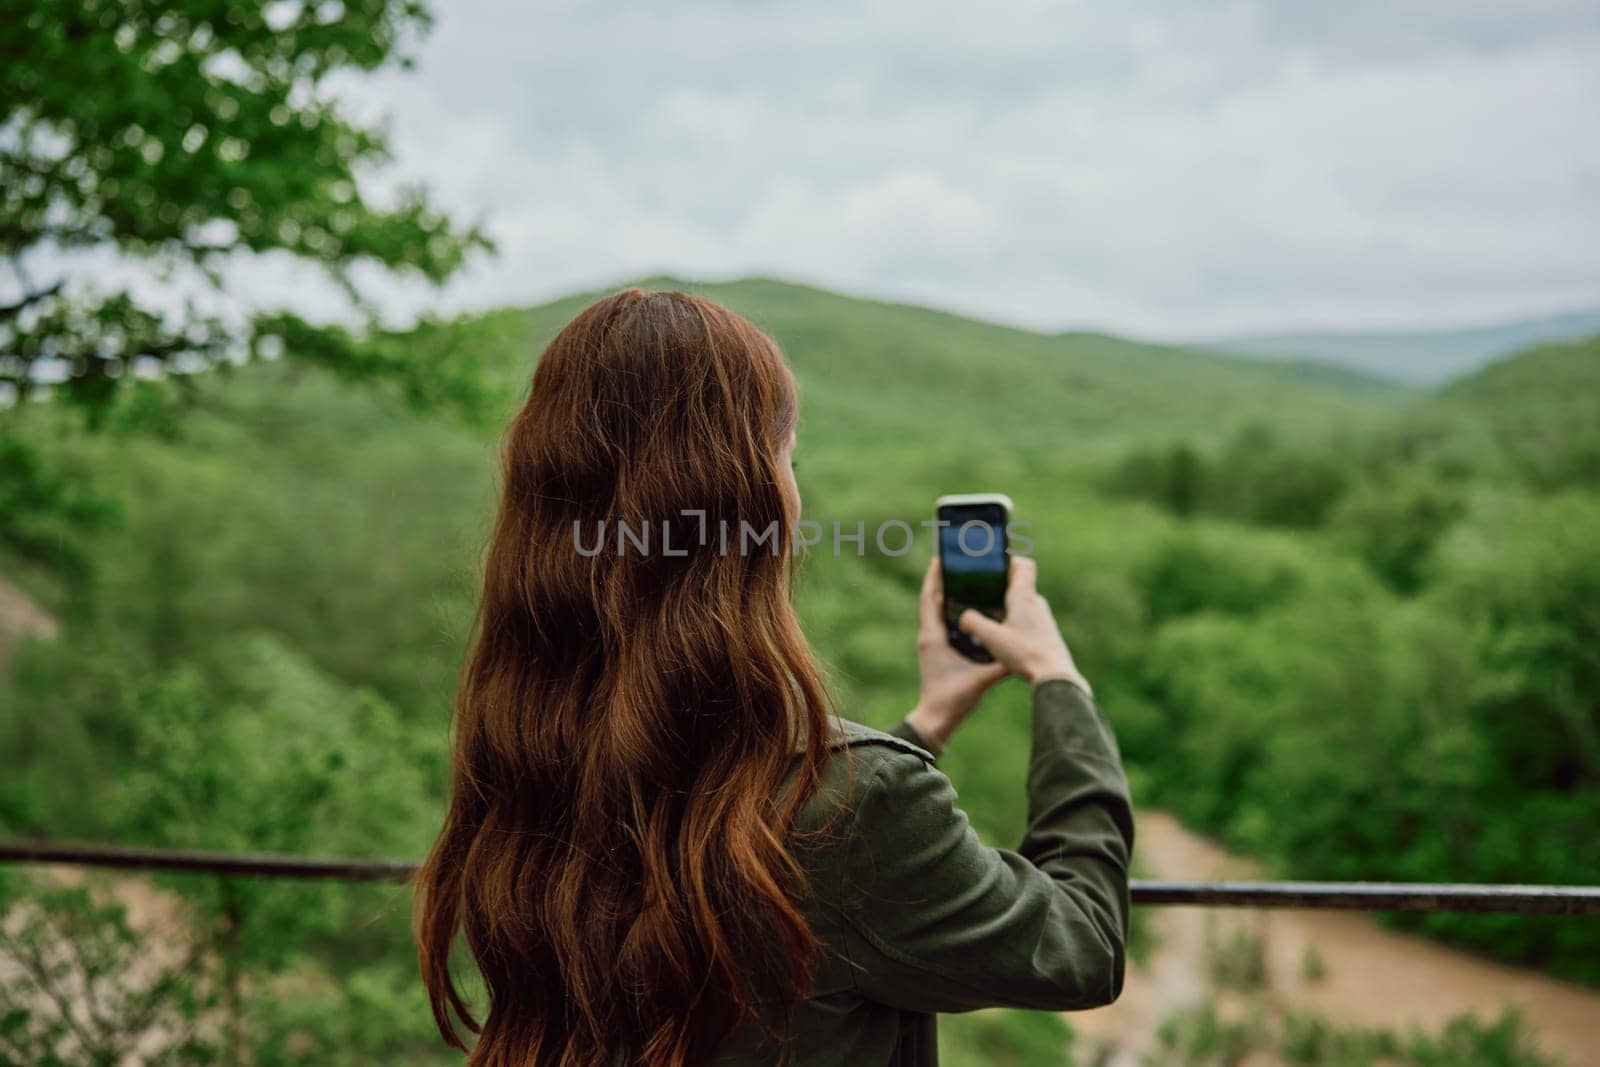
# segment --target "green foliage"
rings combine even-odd
[[[1109,492],[1153,502],[1182,518],[1201,512],[1258,524],[1302,528],[1320,526],[1346,490],[1352,473],[1326,448],[1287,444],[1279,433],[1265,423],[1252,423],[1241,428],[1226,444],[1207,455],[1188,442],[1152,447],[1144,444],[1128,452],[1102,476],[1101,483]]]
[[[1475,520],[1443,546],[1435,598],[1440,613],[1453,613],[1467,621],[1465,640],[1476,668],[1463,702],[1467,712],[1468,764],[1458,773],[1482,800],[1454,814],[1449,852],[1428,857],[1486,880],[1525,880],[1535,871],[1540,881],[1588,884],[1600,868],[1600,789],[1600,568],[1594,547],[1600,537],[1600,501],[1590,494],[1570,492],[1541,500],[1493,497],[1482,502]],[[1576,919],[1553,919],[1540,924],[1437,914],[1420,921],[1424,929],[1524,963],[1555,963],[1560,971],[1592,983],[1600,982],[1592,925]]]
[[[406,396],[419,404],[476,402],[481,391],[475,367],[458,359],[419,368],[389,337],[359,338],[340,328],[314,326],[287,312],[263,314],[252,324],[189,304],[180,315],[160,309],[136,287],[101,293],[67,278],[34,279],[34,261],[64,252],[105,251],[149,263],[152,278],[168,285],[177,273],[223,286],[223,268],[262,253],[285,255],[321,267],[359,306],[363,301],[350,270],[360,263],[442,281],[487,240],[478,230],[455,226],[416,188],[377,198],[364,191],[360,180],[388,161],[382,133],[352,121],[335,105],[330,76],[371,72],[403,60],[405,46],[428,27],[428,10],[417,0],[348,0],[344,2],[126,3],[113,0],[51,0],[9,13],[0,26],[0,249],[20,282],[21,296],[0,309],[0,409],[13,415],[39,390],[86,411],[90,427],[102,426],[117,397],[155,374],[180,382],[181,394],[143,391],[142,403],[197,391],[193,371],[224,366],[292,342],[300,358],[319,358],[351,377],[398,379]]]
[[[1586,882],[1599,867],[1594,751],[1600,506],[1590,488],[1523,482],[1470,402],[1452,394],[1414,410],[1268,369],[1092,335],[1045,337],[928,312],[753,280],[704,290],[771,329],[793,362],[803,395],[799,477],[809,517],[828,523],[922,518],[939,492],[1004,488],[1031,527],[1043,585],[1122,740],[1140,803],[1159,803],[1289,873],[1303,877]],[[204,398],[171,433],[119,433],[116,419],[143,417],[121,401],[104,435],[81,436],[65,411],[33,411],[13,434],[39,467],[123,500],[121,522],[71,531],[98,576],[75,600],[60,640],[19,647],[0,692],[0,830],[153,843],[350,855],[419,855],[441,814],[448,707],[476,592],[476,561],[494,501],[495,433],[524,391],[536,350],[587,298],[505,312],[378,338],[359,359],[299,358],[310,337],[269,361],[205,379]],[[219,885],[166,879],[238,962],[240,1034],[257,1062],[425,1062],[437,1052],[415,980],[399,887]],[[888,726],[915,700],[914,603],[927,537],[904,558],[878,552],[869,539],[862,555],[816,546],[798,577],[798,603],[845,715]],[[1028,695],[1009,682],[986,701],[942,761],[984,838],[1011,845],[1023,829]],[[1598,983],[1586,920],[1436,915],[1419,922],[1428,933]],[[1059,1059],[1064,1041],[1054,1018],[983,1012],[942,1025],[948,1058],[976,1062]],[[1192,489],[1146,493],[1106,475],[1133,454],[1167,455],[1174,441],[1196,457]],[[408,351],[452,379],[457,360],[483,367],[482,391],[404,377]],[[1197,1020],[1173,1041],[1215,1050],[1237,1039],[1223,1020]],[[429,421],[412,417],[416,404],[477,407],[481,420]],[[344,381],[395,381],[405,395],[345,388]],[[1297,1048],[1333,1040],[1300,1033]]]
[[[280,313],[257,318],[258,346],[270,337],[273,351],[281,351],[296,362],[324,366],[345,383],[393,387],[412,409],[420,411],[446,410],[470,420],[482,421],[502,395],[481,371],[476,332],[463,323],[446,324],[429,318],[404,331],[372,330],[361,337],[339,326],[313,326],[293,314]]]
[[[1072,1033],[1061,1017],[1053,1014],[996,1009],[942,1017],[939,1025],[940,1041],[940,1061],[959,1067],[1024,1067],[1044,1063],[1072,1063]]]
[[[1302,977],[1309,983],[1319,983],[1325,980],[1327,976],[1327,964],[1321,953],[1313,946],[1308,946],[1302,958]]]
[[[1215,988],[1251,992],[1263,988],[1268,980],[1264,943],[1260,935],[1235,924],[1220,940],[1208,929],[1208,959],[1211,983]]]
[[[1120,725],[1126,751],[1146,765],[1153,795],[1190,819],[1300,875],[1331,878],[1586,882],[1600,866],[1600,809],[1595,802],[1600,700],[1596,496],[1583,489],[1551,490],[1580,480],[1571,461],[1594,430],[1584,416],[1596,395],[1587,385],[1594,348],[1582,343],[1536,350],[1478,376],[1361,441],[1296,446],[1311,470],[1342,461],[1340,500],[1288,549],[1234,526],[1196,527],[1135,565],[1154,631],[1144,653],[1127,660],[1132,714]],[[1492,953],[1594,982],[1600,976],[1581,921],[1436,915],[1399,920]],[[1254,468],[1289,470],[1271,436],[1249,429],[1201,464],[1196,511],[1252,522],[1294,513],[1237,503],[1257,499],[1248,453],[1279,454]],[[1173,513],[1169,492],[1136,476],[1140,457],[1162,453],[1133,451],[1100,482],[1111,492],[1154,500]],[[1375,588],[1347,567],[1358,558],[1388,589]],[[1551,418],[1535,434],[1545,399]]]
[[[302,964],[278,983],[271,996],[258,998],[251,1004],[251,1062],[266,1067],[295,1067],[305,1063],[327,1064],[331,1067],[359,1067],[376,1062],[417,1065],[461,1063],[460,1056],[449,1051],[439,1042],[426,996],[413,966],[386,953],[383,963],[353,967],[343,960],[331,967],[325,963]]]
[[[1399,1060],[1401,1056],[1400,1041],[1391,1032],[1357,1027],[1341,1028],[1309,1014],[1289,1012],[1283,1018],[1281,1032],[1278,1037],[1278,1053],[1284,1063],[1293,1067],[1372,1067],[1377,1063]]]
[[[1319,526],[1346,488],[1350,472],[1327,451],[1287,447],[1269,427],[1254,424],[1237,435],[1219,455],[1215,508],[1218,513],[1257,523],[1305,528]]]
[[[1149,1067],[1213,1067],[1252,1062],[1277,1062],[1294,1067],[1551,1067],[1553,1062],[1538,1053],[1519,1016],[1510,1012],[1487,1024],[1472,1015],[1455,1016],[1437,1035],[1414,1029],[1404,1036],[1389,1029],[1339,1026],[1317,1016],[1295,1011],[1223,1012],[1216,1001],[1209,1000],[1165,1019],[1159,1029],[1160,1053],[1145,1060]]]
[[[1232,921],[1218,916],[1208,917],[1206,928],[1208,975],[1203,998],[1179,1008],[1158,1023],[1156,1050],[1143,1058],[1148,1067],[1228,1067],[1235,1064],[1276,1063],[1298,1067],[1473,1067],[1555,1067],[1538,1051],[1535,1039],[1516,1012],[1507,1008],[1494,1022],[1483,1022],[1474,1014],[1455,1015],[1436,1033],[1412,1025],[1404,1032],[1385,1026],[1340,1023],[1287,1001],[1285,987],[1272,983],[1267,962],[1266,925]],[[1308,983],[1325,979],[1327,967],[1313,944],[1303,956],[1302,973]]]
[[[116,1064],[133,1060],[180,1065],[219,1063],[221,1051],[209,1024],[219,1001],[220,980],[218,964],[204,937],[185,939],[169,930],[159,950],[151,948],[152,929],[132,926],[126,907],[85,886],[26,885],[22,894],[0,892],[0,1057],[2,1062],[52,1067]]]
[[[140,673],[96,694],[119,702],[98,712],[104,722],[117,724],[121,756],[99,751],[103,784],[79,811],[78,834],[172,846],[322,855],[416,856],[428,843],[437,791],[430,770],[442,761],[442,736],[405,728],[392,707],[373,694],[335,683],[272,637],[258,634],[217,646],[201,664]],[[304,1062],[307,1049],[321,1049],[316,1062],[374,1062],[406,1050],[431,1049],[427,1009],[408,958],[407,893],[403,888],[167,876],[155,885],[188,901],[193,927],[207,938],[206,955],[225,965],[217,980],[232,1047],[250,1047],[261,1062]],[[52,802],[66,784],[32,774],[9,787],[32,789],[31,817],[63,818]],[[70,720],[85,717],[72,692],[55,691],[53,711]],[[37,704],[23,703],[20,723],[47,730],[42,694]],[[250,992],[246,987],[270,974],[285,986],[280,992]],[[130,1026],[132,1007],[108,1012],[118,1027]],[[166,934],[145,930],[142,936],[159,943]]]
[[[1260,1021],[1255,1018],[1236,1020],[1222,1018],[1210,1002],[1196,1008],[1173,1015],[1161,1023],[1158,1032],[1160,1051],[1156,1057],[1145,1057],[1146,1067],[1216,1067],[1240,1063],[1254,1050],[1265,1047],[1268,1037]]]
[[[1494,501],[1485,505],[1483,518],[1452,545],[1439,591],[1442,603],[1476,620],[1477,648],[1485,670],[1475,705],[1479,727],[1504,759],[1504,771],[1519,787],[1591,792],[1600,782],[1600,559],[1593,550],[1600,541],[1600,500],[1586,494],[1572,494],[1538,502]]]
[[[1542,346],[1486,368],[1448,388],[1442,402],[1467,411],[1485,427],[1497,453],[1509,467],[1511,477],[1544,490],[1572,487],[1600,489],[1600,336],[1583,340]]]
[[[1303,578],[1304,568],[1294,554],[1264,549],[1264,542],[1242,541],[1223,529],[1188,530],[1167,540],[1156,554],[1140,562],[1137,577],[1139,589],[1146,602],[1149,618],[1157,624],[1206,612],[1235,616],[1249,616],[1294,596]]]
[[[88,573],[89,561],[82,543],[84,534],[111,523],[119,514],[114,503],[87,490],[83,482],[50,468],[36,449],[15,438],[0,436],[0,543],[22,559],[46,565],[67,576],[82,577]]]
[[[1493,1023],[1485,1024],[1470,1015],[1450,1020],[1439,1036],[1414,1033],[1404,1046],[1405,1056],[1419,1067],[1543,1067],[1550,1062],[1536,1051],[1518,1015],[1508,1010]]]
[[[1488,512],[1449,543],[1437,582],[1419,603],[1394,601],[1355,571],[1337,581],[1308,555],[1301,563],[1304,594],[1245,616],[1214,611],[1179,618],[1160,627],[1141,666],[1144,696],[1161,714],[1122,734],[1126,751],[1147,765],[1157,798],[1251,852],[1278,858],[1297,875],[1337,879],[1586,882],[1600,865],[1592,757],[1595,739],[1595,557],[1582,547],[1598,534],[1592,500],[1566,499]],[[1491,951],[1592,981],[1599,979],[1584,922],[1438,915],[1424,920],[1427,928]],[[1504,528],[1491,549],[1483,539]]]
[[[1402,593],[1414,593],[1424,585],[1434,546],[1465,512],[1465,500],[1460,487],[1409,470],[1395,477],[1363,483],[1342,501],[1330,524],[1390,587]]]
[[[1180,517],[1187,517],[1199,510],[1208,495],[1206,462],[1192,445],[1181,442],[1165,447],[1141,447],[1126,455],[1102,481],[1109,490],[1133,497],[1147,499]]]

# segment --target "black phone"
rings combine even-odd
[[[962,632],[957,625],[963,610],[974,609],[997,620],[1004,620],[1005,595],[1008,584],[1010,554],[1007,532],[1012,506],[1009,496],[991,493],[945,495],[935,501],[944,616],[949,643],[962,655],[977,662],[993,662],[993,657],[978,640]]]

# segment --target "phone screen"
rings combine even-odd
[[[992,661],[992,657],[976,640],[960,632],[957,622],[962,611],[971,608],[997,619],[1003,619],[1009,568],[1009,548],[1006,536],[1007,511],[1002,505],[983,503],[941,506],[936,517],[945,525],[939,526],[940,554],[945,621],[951,645],[969,658],[985,662]]]

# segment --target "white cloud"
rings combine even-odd
[[[918,300],[1043,328],[1092,325],[1163,337],[1282,327],[1434,325],[1548,311],[1600,301],[1600,12],[1590,0],[1327,2],[933,3],[921,0],[763,5],[709,2],[610,5],[442,0],[415,73],[394,73],[347,90],[362,112],[390,114],[400,176],[424,178],[456,212],[488,223],[502,254],[469,270],[441,296],[419,286],[387,287],[394,313],[520,303],[659,271],[720,278],[759,270],[866,293]]]

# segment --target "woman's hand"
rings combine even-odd
[[[957,622],[961,631],[977,639],[1011,673],[1034,685],[1049,678],[1067,678],[1089,693],[1089,684],[1078,669],[1045,599],[1036,589],[1037,567],[1033,559],[1013,556],[1006,598],[1006,619],[1000,623],[972,610],[964,611]]]
[[[917,644],[921,681],[919,702],[906,719],[920,736],[933,746],[935,755],[939,754],[955,731],[989,688],[1007,676],[1007,666],[1001,662],[982,664],[967,659],[950,646],[943,617],[939,564],[937,558],[931,561],[925,576],[920,597],[920,623]]]

